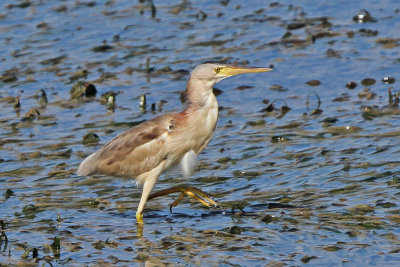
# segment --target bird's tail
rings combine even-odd
[[[79,166],[77,172],[78,175],[82,176],[86,176],[94,173],[96,168],[96,165],[94,161],[93,163],[93,158],[95,154],[96,153],[93,153],[84,160]]]

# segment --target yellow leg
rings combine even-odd
[[[143,188],[141,198],[137,209],[136,216],[137,221],[138,225],[143,225],[143,211],[145,204],[146,203],[151,192],[157,180],[163,169],[165,162],[166,161],[162,161],[157,167],[146,173],[140,175],[136,178],[140,181],[144,181],[143,186]]]
[[[143,214],[141,213],[136,213],[136,217],[138,225],[139,224],[143,224]]]
[[[143,212],[144,206],[148,199],[150,193],[154,186],[157,179],[157,177],[152,177],[150,178],[149,178],[144,182],[143,187],[142,193],[138,208],[136,214],[137,223],[139,224],[143,224]]]
[[[208,207],[217,207],[222,209],[220,205],[216,202],[206,193],[194,187],[190,187],[179,186],[175,187],[159,191],[152,194],[148,197],[148,200],[173,193],[179,192],[181,193],[179,197],[171,204],[170,209],[172,213],[172,207],[173,207],[177,206],[184,197],[186,195],[187,195],[194,198],[202,204]]]

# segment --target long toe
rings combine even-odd
[[[184,197],[184,195],[187,195],[195,199],[202,204],[208,207],[216,207],[221,208],[221,206],[211,198],[208,194],[201,190],[195,187],[177,186],[178,187],[174,187],[162,190],[154,193],[149,196],[148,200],[150,200],[159,197],[178,192],[181,193],[179,197],[171,204],[170,209],[171,211],[173,207],[177,206]]]

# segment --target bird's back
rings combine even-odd
[[[110,141],[100,149],[86,158],[80,165],[77,171],[78,175],[105,174],[119,176],[131,176],[135,177],[151,170],[160,164],[168,155],[168,151],[163,149],[166,143],[170,129],[171,121],[173,122],[174,114],[167,114],[142,123],[120,134]]]

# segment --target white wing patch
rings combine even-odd
[[[187,177],[190,175],[193,169],[196,165],[197,161],[197,154],[192,150],[190,150],[183,156],[180,162],[180,164],[183,174]]]

